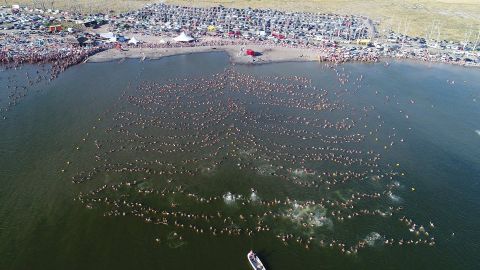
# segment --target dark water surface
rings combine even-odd
[[[141,63],[137,60],[79,65],[68,70],[52,83],[37,83],[18,104],[2,114],[6,119],[0,119],[0,269],[249,269],[245,254],[251,249],[256,250],[269,269],[480,269],[480,225],[480,70],[450,66],[396,62],[387,67],[382,64],[344,64],[333,69],[318,63],[284,63],[255,66],[232,66],[223,52],[170,57]],[[186,228],[149,223],[128,212],[132,210],[104,203],[104,199],[139,203],[159,210],[218,215],[232,218],[229,229],[255,228],[259,223],[269,227],[271,231],[239,236],[197,234]],[[252,90],[247,94],[235,88],[241,75],[271,82],[277,77],[296,76],[310,79],[308,91],[300,87],[295,91],[311,94],[326,90],[332,110],[312,111],[264,103],[275,98],[286,104],[297,101],[287,94]],[[136,143],[152,145],[153,140],[124,142],[132,134],[105,132],[108,128],[146,134],[171,142],[166,136],[178,138],[174,143],[183,144],[196,132],[219,139],[218,156],[182,166],[181,160],[206,157],[213,153],[215,145],[202,148],[188,143],[185,152],[143,152],[130,148]],[[361,150],[364,160],[371,156],[367,150],[381,155],[374,169],[361,164],[346,166],[324,162],[279,160],[273,157],[302,156],[293,147],[325,146]],[[330,213],[336,209],[327,205],[300,208],[294,203],[324,199],[344,201],[356,192],[385,192],[379,200],[366,200],[356,207],[372,211],[379,210],[392,216],[367,216],[341,221]],[[112,164],[128,164],[137,160],[170,162],[179,170],[199,170],[195,176],[105,171],[104,163],[93,156],[112,149],[118,149],[113,153],[102,155]],[[161,85],[180,77],[185,85],[202,84],[207,77],[223,87],[217,101],[212,99],[214,90],[206,89],[189,92],[183,89],[171,95],[144,89],[144,83]],[[368,171],[366,176],[349,183],[330,186],[315,178],[323,172],[344,171]],[[0,108],[7,105],[12,75],[20,82],[26,72],[34,72],[35,67],[0,72]],[[372,245],[358,250],[358,254],[347,254],[318,242],[336,240],[351,246],[369,236],[378,236]],[[157,127],[121,126],[127,120],[115,118],[127,111],[145,119],[168,115]],[[333,123],[349,123],[353,126],[347,130],[315,128],[296,118],[325,119]],[[324,136],[363,136],[359,142],[335,143],[300,137],[318,131]],[[313,239],[308,249],[294,241],[284,244],[276,236],[289,233]],[[383,242],[388,239],[428,239],[435,237],[435,244],[389,245]],[[399,218],[405,216],[422,225],[431,235],[417,237]],[[88,193],[104,185],[108,186],[138,180],[139,186],[128,186],[98,194]],[[292,199],[283,206],[260,206],[252,197],[251,188],[255,188],[255,195],[266,201]],[[202,131],[188,129],[212,116],[211,111],[225,116],[216,124],[205,122]],[[179,218],[187,226],[225,226],[220,219],[210,223]],[[86,181],[72,184],[72,179],[97,167],[101,169]],[[186,193],[218,199],[210,204],[192,202]],[[160,103],[137,107],[130,97],[146,100],[158,98]],[[138,195],[138,190],[170,190],[165,196]],[[274,133],[282,128],[305,132],[298,137]],[[206,112],[207,118],[178,118],[182,113]],[[254,217],[265,210],[277,213],[280,217]],[[275,149],[276,143],[293,145],[291,149]],[[168,125],[185,123],[185,129],[169,129]],[[180,105],[169,113],[168,103]],[[95,149],[94,142],[102,142],[101,150]],[[305,174],[304,168],[312,169],[315,175]],[[214,102],[210,111],[205,107],[208,101]],[[104,216],[119,210],[119,216]],[[353,157],[357,154],[345,154],[338,158]],[[180,187],[187,193],[170,191]],[[349,79],[345,84],[339,83],[339,78]],[[308,187],[299,183],[317,183]],[[281,124],[274,121],[289,120]],[[401,207],[399,212],[389,211]]]

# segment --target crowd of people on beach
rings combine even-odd
[[[7,68],[14,68],[24,64],[49,64],[51,68],[52,79],[69,67],[80,63],[90,56],[99,52],[113,47],[112,44],[103,44],[96,46],[82,47],[77,44],[67,42],[64,38],[58,36],[47,34],[26,34],[20,36],[8,33],[3,35],[1,40],[0,63]]]
[[[235,46],[238,48],[246,48],[249,46],[253,46],[267,52],[270,49],[280,48],[303,49],[316,56],[314,59],[322,62],[326,61],[334,63],[339,63],[352,61],[367,62],[377,62],[381,58],[379,54],[372,51],[365,50],[351,54],[351,50],[347,48],[332,46],[319,46],[312,44],[285,44],[280,46],[275,41],[267,40],[259,40],[255,41],[239,39],[231,39],[209,38],[210,39],[200,40],[189,43],[167,42],[157,43],[146,43],[130,44],[125,48],[141,48],[154,49],[181,48],[204,47],[220,48],[223,46]]]

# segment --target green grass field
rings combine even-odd
[[[436,38],[462,41],[468,38],[474,41],[480,29],[480,0],[355,0],[304,0],[298,1],[276,0],[165,0],[166,3],[195,6],[204,6],[221,5],[233,7],[273,8],[282,10],[364,15],[380,22],[380,31],[390,29],[417,36],[432,36]],[[111,10],[118,12],[141,7],[147,3],[158,2],[147,0],[2,0],[6,5],[17,4],[25,4],[32,6],[47,8],[52,7],[87,12],[93,12],[100,11],[107,12]]]

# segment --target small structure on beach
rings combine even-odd
[[[246,55],[254,57],[255,55],[255,51],[251,49],[247,49],[246,51]]]
[[[173,39],[176,42],[191,42],[195,39],[194,38],[185,34],[185,32],[182,32],[181,34]]]
[[[127,38],[123,36],[117,36],[117,41],[120,42],[124,43],[127,42],[128,38]]]
[[[104,39],[110,39],[115,38],[115,34],[111,32],[106,32],[108,33],[100,33],[100,37]]]
[[[138,40],[134,37],[133,37],[128,41],[128,45],[129,44],[137,45],[138,44]]]
[[[78,45],[83,46],[85,46],[86,43],[89,39],[83,36],[76,38],[76,43],[77,41]]]

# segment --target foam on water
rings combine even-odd
[[[480,130],[475,130],[475,131],[480,137]]]
[[[251,194],[250,195],[250,199],[253,203],[254,202],[259,200],[259,197],[255,190],[252,190]]]
[[[402,202],[402,198],[397,195],[396,195],[391,192],[389,192],[388,195],[392,202],[397,203],[398,203]]]
[[[291,171],[291,174],[293,177],[304,178],[311,175],[315,175],[315,173],[314,171],[303,168],[298,168],[296,169]]]
[[[253,148],[246,150],[245,149],[239,150],[239,155],[243,157],[250,157],[254,156],[254,155],[257,151],[257,149]]]
[[[265,175],[263,176],[272,175],[274,172],[275,174],[276,169],[273,165],[269,164],[264,164],[266,165],[261,165],[256,168],[256,170],[259,175]]]
[[[211,166],[202,166],[200,167],[201,171],[201,173],[204,175],[208,175],[206,176],[214,174],[216,170],[216,166],[212,164]]]
[[[295,169],[292,173],[293,175],[301,177],[306,176],[306,171],[303,169]]]
[[[284,216],[299,226],[303,227],[307,227],[314,228],[324,227],[328,229],[333,229],[333,221],[329,218],[326,217],[326,209],[322,207],[316,206],[302,206],[296,202],[292,202],[291,207],[285,212]]]
[[[222,196],[226,204],[232,204],[236,202],[238,200],[242,198],[242,196],[241,195],[237,195],[230,193],[232,192],[227,192]]]
[[[379,233],[375,232],[371,232],[364,239],[368,246],[372,246],[370,247],[377,246],[383,244],[383,238]]]
[[[187,243],[183,239],[177,232],[173,231],[174,232],[169,233],[167,237],[167,242],[169,247],[173,249],[179,248]]]

